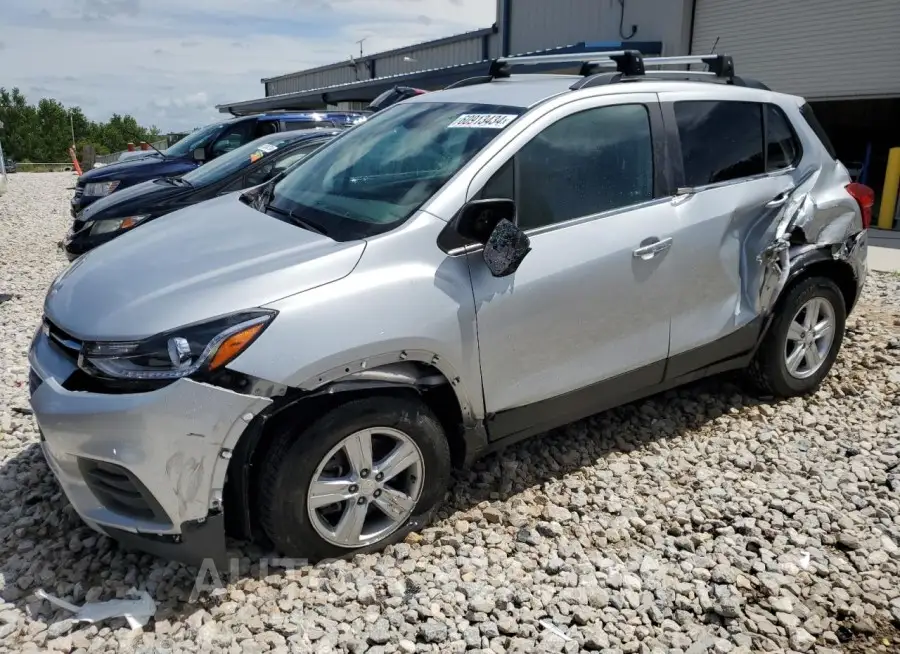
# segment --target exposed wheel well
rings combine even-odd
[[[835,282],[839,288],[844,299],[846,311],[848,315],[856,304],[858,292],[857,279],[853,268],[848,262],[831,259],[823,259],[805,265],[797,276],[791,281],[791,285],[795,285],[801,281],[813,277],[825,277]],[[782,298],[786,293],[782,292]]]
[[[309,424],[335,407],[362,396],[414,396],[424,402],[440,421],[447,437],[453,465],[458,468],[465,461],[466,447],[462,431],[463,421],[462,410],[449,380],[435,367],[421,363],[420,368],[424,377],[441,376],[445,383],[420,387],[404,384],[386,384],[375,387],[361,386],[357,389],[343,389],[334,393],[321,392],[309,393],[294,391],[277,400],[266,414],[258,417],[238,442],[230,461],[223,495],[226,524],[229,533],[240,538],[251,538],[263,534],[254,517],[259,468],[273,442],[273,434],[294,424]]]

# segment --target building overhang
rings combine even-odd
[[[343,102],[370,102],[382,93],[398,85],[415,87],[430,91],[438,90],[466,78],[488,74],[492,59],[476,62],[360,81],[270,96],[257,99],[217,105],[219,112],[235,115],[243,115],[282,110],[304,110],[317,109]],[[582,42],[576,44],[529,54],[599,53],[625,49],[634,49],[649,55],[661,54],[662,42]],[[550,72],[560,65],[532,66],[533,72]]]

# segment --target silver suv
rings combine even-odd
[[[78,513],[89,525],[131,546],[190,562],[225,559],[224,534],[265,539],[285,555],[315,560],[384,547],[425,524],[447,491],[451,471],[492,450],[602,410],[720,372],[745,368],[766,395],[795,396],[814,391],[831,368],[866,275],[866,232],[873,202],[871,189],[851,182],[805,101],[737,77],[728,56],[648,60],[629,50],[574,64],[553,56],[494,61],[490,75],[398,103],[335,139],[288,173],[265,184],[210,200],[140,227],[80,258],[51,285],[31,350],[31,399],[49,464]],[[533,72],[572,65],[579,75]],[[708,65],[703,72],[672,69],[687,63]]]

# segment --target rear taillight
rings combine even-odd
[[[871,223],[872,211],[875,201],[875,193],[873,189],[865,185],[854,182],[846,186],[847,191],[857,202],[861,211],[863,225],[864,229],[868,229]]]

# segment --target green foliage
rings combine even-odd
[[[67,108],[55,99],[41,99],[36,106],[29,104],[17,87],[10,90],[0,87],[0,121],[4,126],[0,131],[5,155],[18,161],[60,162],[69,161],[68,149],[71,145],[73,125],[78,152],[83,145],[92,145],[98,154],[106,154],[127,149],[127,142],[152,141],[159,139],[159,130],[154,126],[148,129],[140,126],[133,116],[115,114],[106,122],[96,122],[88,120],[79,107]]]

